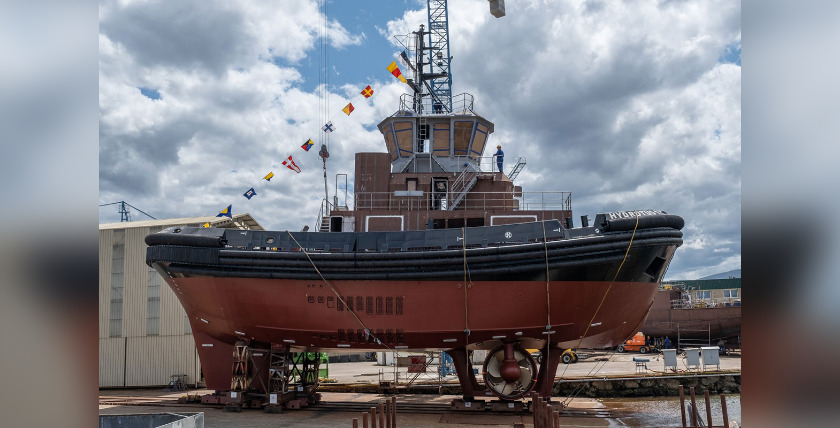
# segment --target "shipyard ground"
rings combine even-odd
[[[336,381],[322,384],[322,403],[299,410],[287,410],[280,414],[267,413],[257,409],[245,409],[238,413],[224,411],[221,406],[206,405],[176,402],[185,392],[167,392],[161,389],[113,389],[100,391],[99,415],[179,412],[204,412],[206,427],[236,426],[243,427],[281,426],[294,427],[351,427],[353,418],[358,418],[361,427],[361,411],[390,397],[376,392],[380,380],[394,379],[394,367],[379,366],[372,362],[353,362],[349,363],[330,363],[328,379]],[[415,384],[426,384],[420,388],[432,389],[422,394],[401,392],[397,394],[397,421],[399,427],[452,427],[533,426],[533,416],[529,413],[514,414],[461,412],[448,409],[450,402],[458,396],[448,391],[450,383],[441,383],[436,373],[437,367],[429,367],[430,372],[415,379]],[[680,426],[679,402],[677,397],[592,398],[582,394],[571,400],[564,396],[554,397],[555,401],[567,401],[568,406],[561,420],[561,426],[600,427],[605,426]],[[658,355],[619,354],[610,356],[597,356],[569,365],[560,364],[558,378],[578,380],[584,378],[602,379],[663,378],[663,361]],[[720,373],[727,374],[737,373],[740,380],[740,357],[721,356]],[[728,394],[727,401],[729,420],[741,422],[740,394]],[[720,425],[719,399],[712,399],[713,419],[716,425]],[[400,367],[398,377],[401,384],[410,378],[405,367]],[[647,369],[638,367],[633,357],[648,358]],[[188,390],[188,394],[207,394],[209,390]],[[453,375],[443,379],[458,384]],[[702,402],[703,397],[701,393],[697,399]]]

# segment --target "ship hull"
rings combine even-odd
[[[189,316],[208,388],[223,390],[229,388],[234,344],[241,342],[263,349],[282,347],[292,351],[353,350],[460,350],[490,349],[512,341],[524,348],[606,348],[616,346],[638,331],[653,302],[659,284],[681,240],[682,218],[660,214],[653,220],[644,217],[629,222],[622,219],[612,222],[596,220],[597,227],[564,229],[557,220],[480,228],[402,232],[329,234],[175,228],[148,236],[147,263],[158,271],[175,292]]]
[[[308,281],[237,278],[194,277],[169,279],[169,284],[176,292],[189,316],[202,363],[208,388],[223,390],[229,387],[233,344],[240,340],[266,344],[285,344],[296,350],[328,350],[449,349],[463,347],[469,349],[492,349],[505,340],[518,340],[524,348],[541,348],[547,339],[563,348],[583,347],[602,348],[616,346],[638,330],[653,300],[658,284],[642,282],[598,282],[576,281],[551,282],[546,290],[546,281],[482,281],[469,283],[465,291],[463,281],[335,281],[329,286]],[[352,312],[335,297],[334,288],[344,301],[354,300]],[[363,307],[355,304],[360,296]]]
[[[677,307],[671,302],[679,302],[681,292],[677,290],[661,290],[656,293],[647,318],[641,330],[648,336],[659,337],[670,337],[674,339],[698,339],[716,341],[721,339],[725,340],[737,337],[741,332],[741,306],[691,308],[683,307]]]
[[[721,339],[725,340],[739,336],[741,332],[741,307],[724,307],[722,308],[707,308],[671,309],[667,314],[651,313],[642,328],[646,335],[659,337],[666,336],[685,339],[699,339],[715,341]]]

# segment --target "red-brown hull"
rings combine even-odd
[[[674,338],[680,337],[687,339],[725,339],[738,336],[741,331],[741,307],[725,307],[721,308],[705,308],[671,309],[664,313],[652,311],[641,329],[646,334],[652,336],[670,336]]]
[[[656,337],[669,336],[674,340],[678,337],[682,339],[697,339],[716,340],[737,337],[741,331],[741,306],[706,308],[671,308],[671,301],[679,298],[681,292],[673,290],[663,290],[656,293],[653,305],[641,330],[647,335]]]
[[[464,291],[463,282],[445,281],[334,281],[330,283],[344,301],[352,296],[356,317],[338,300],[328,285],[311,281],[201,277],[168,279],[189,315],[208,387],[215,389],[229,388],[233,344],[240,339],[266,344],[288,344],[294,348],[311,350],[334,349],[384,350],[391,349],[448,349],[460,347],[471,349],[490,349],[505,339],[518,340],[527,348],[539,348],[546,338],[562,347],[583,347],[604,348],[618,345],[638,330],[652,303],[658,284],[637,282],[552,282],[547,294],[545,281],[485,281],[472,283]],[[551,335],[544,334],[549,323]],[[371,332],[370,337],[364,334],[365,328]]]

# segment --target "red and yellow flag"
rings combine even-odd
[[[348,105],[343,108],[342,111],[349,116],[354,110],[354,105],[353,107],[352,103],[348,103]]]
[[[395,61],[392,61],[392,62],[387,68],[388,71],[402,82],[407,83],[406,79],[402,75]]]
[[[374,91],[373,90],[369,84],[361,93],[365,98],[368,98],[372,96]]]

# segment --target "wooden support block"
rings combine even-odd
[[[520,412],[524,411],[524,403],[520,401],[511,402],[503,401],[493,401],[488,405],[492,411],[499,412]]]
[[[486,408],[486,402],[482,400],[471,400],[455,399],[451,402],[451,406],[453,410],[466,411],[484,411]]]

